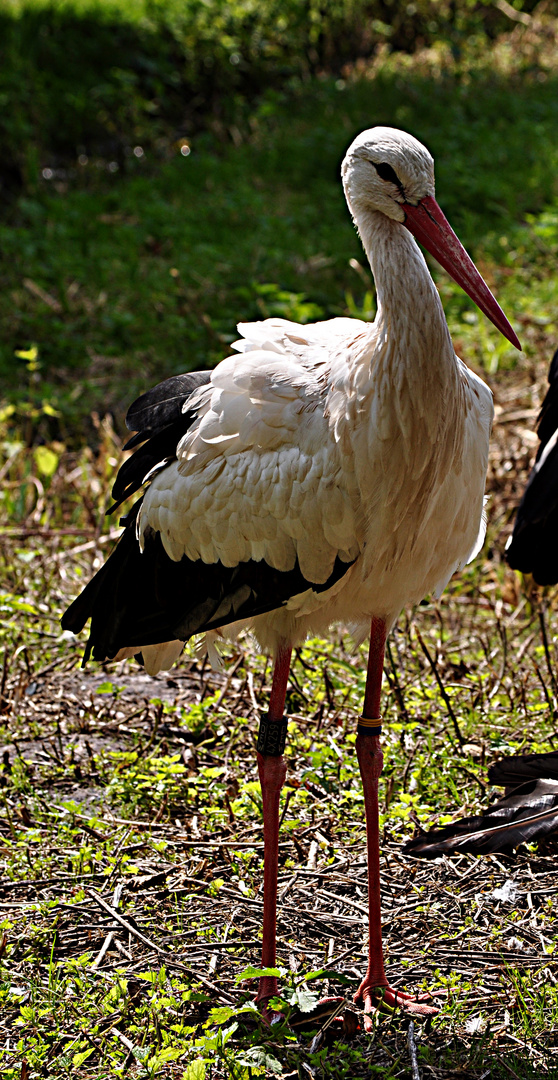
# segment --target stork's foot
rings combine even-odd
[[[392,989],[387,982],[379,986],[372,986],[365,977],[354,998],[354,1002],[363,1006],[365,1030],[371,1031],[373,1026],[371,1017],[374,1012],[392,1012],[396,1009],[401,1009],[412,1016],[427,1017],[436,1015],[439,1011],[432,1003],[432,996],[428,993],[417,996],[411,995],[399,990]]]
[[[344,1037],[350,1039],[356,1034],[358,1023],[356,1015],[353,1011],[346,1009],[347,1002],[346,998],[335,996],[321,998],[311,1011],[305,1012],[297,1009],[289,1016],[289,1025],[294,1031],[299,1032],[322,1027],[326,1025],[337,1038]]]
[[[358,1021],[355,1013],[346,1009],[347,1002],[346,998],[334,996],[321,999],[311,1011],[305,1012],[297,1008],[291,1011],[287,1017],[281,1012],[273,1010],[270,1006],[270,999],[264,1000],[258,996],[256,1000],[262,1020],[267,1026],[272,1026],[278,1023],[286,1022],[291,1030],[297,1033],[301,1033],[327,1025],[328,1029],[338,1038],[344,1037],[350,1039],[354,1037],[358,1028]]]
[[[262,1019],[265,1024],[270,1026],[285,1020],[283,1013],[270,1008],[270,1001],[280,996],[278,991],[277,980],[276,976],[261,976],[259,984],[259,990],[254,1002],[258,1009]]]

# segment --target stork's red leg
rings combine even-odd
[[[283,717],[287,684],[290,669],[291,649],[285,646],[277,653],[268,713],[261,723],[258,741],[258,768],[262,792],[264,828],[264,895],[262,955],[262,967],[274,967],[276,963],[276,925],[278,857],[279,809],[280,792],[286,777],[287,767],[282,752],[284,746],[286,725]],[[263,975],[260,979],[256,1001],[265,1005],[273,997],[277,995],[277,978]]]
[[[286,777],[287,767],[282,752],[285,743],[286,723],[283,716],[292,649],[285,647],[279,651],[275,665],[268,715],[261,722],[258,743],[258,768],[262,791],[264,826],[264,900],[262,954],[262,967],[274,967],[276,963],[276,921],[278,864],[279,802],[281,789]],[[256,1002],[263,1005],[265,1017],[267,1002],[278,993],[277,980],[275,976],[262,976],[260,980]],[[328,1015],[335,1011],[342,998],[325,998],[319,1005],[327,1008],[325,1013],[320,1011],[320,1022]],[[314,1020],[314,1014],[309,1015],[310,1022]]]
[[[386,635],[386,624],[381,620],[373,618],[371,628],[371,636],[363,714],[359,721],[356,746],[364,792],[367,838],[369,908],[369,960],[366,974],[354,998],[355,1002],[364,1004],[365,1014],[382,1005],[390,1007],[400,1006],[415,1014],[424,1015],[433,1015],[437,1010],[417,999],[400,991],[393,991],[389,984],[384,971],[381,920],[379,850],[378,784],[383,764],[383,756],[380,744],[381,718],[380,711],[381,691]],[[367,1018],[364,1025],[369,1029],[372,1023]]]

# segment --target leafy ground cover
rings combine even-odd
[[[264,98],[246,128],[229,129],[232,146],[201,133],[166,140],[159,157],[133,140],[125,170],[110,153],[62,167],[52,160],[0,227],[0,307],[4,323],[1,495],[1,735],[0,1024],[2,1073],[10,1080],[38,1076],[240,1078],[262,1075],[329,1077],[413,1076],[406,1018],[379,1016],[372,1036],[362,1034],[357,1009],[343,1033],[261,1026],[251,1005],[259,956],[261,901],[261,809],[255,769],[254,732],[269,691],[270,670],[248,639],[229,649],[223,674],[212,673],[190,649],[184,667],[153,680],[129,664],[79,671],[81,646],[59,632],[59,614],[104,556],[117,530],[103,515],[107,490],[119,460],[125,405],[153,379],[219,360],[229,346],[236,319],[280,313],[301,320],[344,313],[373,315],[373,287],[343,206],[337,173],[340,157],[356,129],[381,120],[412,128],[436,153],[440,201],[520,329],[526,353],[518,361],[443,274],[437,279],[459,353],[484,371],[496,394],[497,420],[489,476],[489,539],[482,557],[454,581],[441,603],[404,613],[390,641],[385,683],[386,765],[383,793],[383,892],[388,963],[395,984],[441,991],[439,1018],[414,1030],[423,1078],[554,1077],[558,1066],[558,974],[555,957],[555,843],[512,855],[421,864],[402,856],[401,844],[412,832],[486,805],[486,765],[499,754],[555,747],[558,715],[554,593],[539,594],[506,569],[501,553],[536,440],[532,432],[557,331],[555,262],[558,240],[555,22],[541,13],[497,42],[489,58],[475,49],[457,59],[441,47],[413,57],[380,57],[373,65]],[[363,805],[352,742],[364,681],[364,660],[340,631],[299,651],[289,687],[289,778],[283,801],[279,945],[284,1010],[308,1008],[327,989],[352,997],[366,953]]]
[[[104,539],[82,525],[72,537],[40,525],[31,512],[23,534],[4,545],[4,634],[1,922],[4,939],[1,973],[4,1076],[99,1076],[240,1077],[275,1075],[329,1077],[412,1076],[406,1018],[381,1016],[371,1037],[347,1021],[344,1035],[260,1025],[252,1007],[260,940],[262,827],[254,748],[255,730],[270,687],[270,668],[247,639],[228,651],[224,672],[215,674],[190,651],[183,667],[154,679],[127,665],[79,671],[79,648],[58,631],[58,611],[104,552]],[[414,1030],[423,1077],[555,1076],[558,1053],[558,997],[555,952],[555,843],[514,854],[418,863],[402,855],[401,842],[415,830],[477,809],[487,801],[486,767],[491,759],[520,749],[545,750],[555,745],[558,708],[552,598],[525,591],[500,558],[509,515],[529,457],[526,444],[544,384],[503,372],[494,381],[500,418],[490,466],[491,522],[488,556],[454,581],[444,601],[404,613],[390,641],[385,685],[386,761],[382,811],[384,915],[388,964],[394,983],[440,991],[440,1016]],[[279,955],[284,1011],[309,1008],[327,990],[352,998],[367,951],[363,804],[352,745],[365,676],[365,660],[338,631],[331,641],[312,640],[298,653],[289,688],[289,776],[282,804]],[[83,468],[73,480],[77,497],[96,502],[100,477]]]
[[[521,25],[486,54],[473,50],[457,64],[448,50],[436,49],[416,58],[394,55],[378,60],[370,71],[352,70],[343,80],[315,80],[309,88],[265,98],[253,112],[249,129],[235,131],[238,145],[224,144],[208,133],[165,143],[171,159],[161,165],[139,141],[132,146],[125,176],[114,158],[83,155],[71,170],[46,167],[38,188],[22,197],[0,230],[0,314],[5,330],[0,348],[0,372],[19,433],[24,412],[29,441],[54,438],[75,444],[95,437],[90,426],[91,410],[114,412],[119,428],[129,397],[162,376],[218,362],[235,338],[235,322],[279,313],[301,321],[340,314],[373,314],[373,286],[346,211],[339,181],[339,162],[355,131],[379,121],[411,128],[436,154],[439,199],[461,237],[477,257],[503,303],[525,325],[524,346],[532,357],[542,336],[554,332],[556,304],[555,260],[558,244],[556,104],[556,21],[542,21],[538,30]],[[454,338],[469,360],[495,368],[515,362],[512,349],[473,312],[470,303],[443,273],[436,271]],[[40,350],[26,396],[22,394],[25,366],[14,354],[34,345]]]

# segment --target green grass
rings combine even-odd
[[[553,75],[541,83],[530,74],[507,78],[480,65],[464,83],[451,74],[438,78],[387,62],[372,80],[314,82],[311,89],[275,101],[270,116],[263,105],[253,119],[253,134],[236,147],[218,146],[209,134],[192,139],[187,157],[178,152],[165,164],[156,164],[147,156],[133,159],[127,175],[110,174],[90,162],[68,181],[45,180],[36,195],[22,198],[9,223],[0,227],[0,310],[6,330],[0,354],[3,383],[12,401],[21,398],[22,364],[13,354],[36,343],[41,361],[29,388],[37,409],[46,400],[62,412],[61,424],[47,424],[46,431],[73,442],[92,410],[115,410],[119,426],[126,404],[138,390],[175,372],[213,365],[227,353],[238,321],[279,314],[302,321],[346,313],[372,315],[374,306],[372,287],[349,263],[365,259],[346,210],[338,175],[340,159],[354,134],[364,126],[384,121],[408,128],[426,142],[436,156],[439,199],[462,239],[480,261],[512,321],[522,320],[527,351],[539,346],[541,322],[549,336],[556,330],[557,282],[552,271],[558,248],[558,129],[555,106],[558,84]],[[467,360],[493,369],[515,363],[515,354],[444,274],[436,270],[452,331]]]
[[[473,33],[485,42],[509,27],[509,19],[492,3],[469,4],[466,0],[419,0],[411,6],[383,0],[331,0],[325,4],[312,0],[152,0],[1,0],[0,13],[0,183],[9,191],[22,185],[35,190],[40,166],[66,165],[84,154],[116,157],[122,166],[127,152],[144,139],[153,151],[170,139],[211,123],[222,134],[251,113],[254,99],[266,91],[304,82],[324,71],[337,73],[358,57],[369,57],[380,44],[413,52],[417,42],[445,41],[458,56]],[[516,0],[517,6],[531,11],[535,0]]]

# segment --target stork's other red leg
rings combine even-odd
[[[279,812],[280,792],[286,777],[287,767],[282,752],[284,746],[286,725],[283,717],[292,650],[286,646],[279,650],[275,664],[271,694],[267,716],[261,723],[258,741],[258,768],[262,792],[264,828],[264,894],[262,956],[262,967],[274,967],[276,963],[276,921],[277,899]],[[263,975],[260,979],[256,1002],[265,1004],[277,994],[277,978]]]
[[[381,719],[380,710],[381,690],[387,626],[383,620],[372,618],[371,635],[363,714],[359,721],[356,746],[364,793],[367,837],[369,911],[369,960],[366,974],[355,996],[355,1002],[363,1004],[366,1014],[383,1003],[389,1007],[400,1006],[413,1013],[423,1015],[433,1015],[437,1010],[402,992],[392,990],[385,975],[382,942],[380,888],[378,786],[383,764],[383,756],[380,743]],[[371,1025],[368,1019],[365,1023],[368,1029]]]

